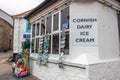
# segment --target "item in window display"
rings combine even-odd
[[[36,64],[39,65],[40,65],[40,56],[38,52],[38,54]]]
[[[42,53],[42,50],[39,50],[40,53]]]
[[[40,37],[40,42],[43,41],[42,37],[41,39]]]
[[[65,37],[66,35],[65,31],[62,31],[61,34],[62,37]]]
[[[61,62],[59,62],[58,66],[59,64],[59,68],[63,68],[63,63]]]
[[[48,50],[43,50],[43,53],[48,53]]]
[[[59,43],[61,44],[65,44],[65,40],[64,40]]]
[[[65,41],[66,37],[62,37],[61,40],[61,41]]]
[[[64,48],[66,46],[64,45],[60,45],[60,48]]]
[[[59,68],[63,68],[63,57],[64,53],[65,41],[66,37],[65,28],[62,28],[61,37],[60,45],[61,51],[59,58],[59,65],[58,63]]]
[[[48,60],[48,54],[49,42],[49,36],[47,34],[44,38],[44,40],[43,47],[44,45],[43,54],[43,64],[46,64]]]
[[[47,41],[46,37],[45,39],[44,37],[44,43],[48,42]]]
[[[40,63],[45,64],[47,63],[48,59],[49,45],[49,36],[48,35],[44,35],[46,36],[42,39],[42,43],[39,51],[38,56],[37,64],[39,65]]]
[[[47,46],[48,48],[49,45],[50,44],[45,42],[44,45],[45,46]]]
[[[59,43],[61,44],[59,45],[65,45],[65,41],[63,41]]]
[[[59,65],[58,63],[59,68],[63,68],[63,57],[64,53],[62,51],[60,54],[59,61]]]
[[[43,41],[41,41],[40,44],[43,44]]]
[[[44,45],[44,49],[48,49],[48,46]]]
[[[70,25],[68,23],[64,23],[62,26],[62,30],[68,29],[68,25]]]
[[[48,54],[44,53],[43,56],[43,64],[46,64],[48,61]]]

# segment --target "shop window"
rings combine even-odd
[[[53,38],[52,47],[52,54],[59,54],[59,33],[55,34],[53,34]]]
[[[52,16],[51,15],[47,17],[46,20],[46,34],[51,33],[51,26]]]
[[[68,55],[69,53],[69,7],[68,7],[66,8],[65,8],[57,13],[53,14],[55,15],[50,15],[44,16],[47,18],[42,18],[39,25],[39,23],[35,24],[37,25],[34,24],[32,28],[32,43],[36,43],[34,44],[32,44],[32,52],[38,53],[38,52],[41,48],[42,50],[44,49],[43,46],[45,45],[44,42],[44,38],[46,35],[46,33],[49,37],[48,39],[49,43],[49,47],[47,47],[49,55],[50,53],[54,54],[58,54],[63,51],[66,54],[64,55]],[[63,28],[66,34],[64,41],[65,41],[64,46],[64,48],[61,48],[61,40],[62,36],[60,35],[63,30],[62,31]],[[36,28],[36,34],[37,36],[35,36],[35,26]],[[38,35],[40,34],[40,38]],[[51,30],[52,28],[52,32]],[[59,30],[60,28],[61,30]],[[40,29],[40,32],[39,31]]]
[[[36,38],[36,43],[35,52],[38,53],[39,49],[39,38]]]
[[[64,52],[65,55],[68,55],[69,53],[69,31],[65,32],[66,34],[65,41],[64,45],[65,45],[63,49],[61,49],[61,52]],[[61,37],[62,39],[62,36]]]
[[[31,52],[34,53],[34,49],[35,43],[34,39],[32,39],[31,48]]]
[[[51,52],[51,35],[49,35],[49,40],[48,38],[49,43],[48,54],[52,53]]]
[[[63,28],[68,29],[69,29],[69,7],[66,8],[61,11],[61,31]]]
[[[48,47],[46,48],[43,47],[47,45],[47,43],[44,44],[45,41],[44,40],[45,36],[40,38],[39,37],[39,42],[35,44],[39,44],[38,52],[40,50],[47,49],[48,50],[48,54],[52,53],[51,52],[51,35],[48,35],[47,39],[48,43]]]
[[[37,27],[36,32],[37,37],[39,34],[39,25],[40,27],[39,23],[37,23],[37,26],[36,29]]]
[[[118,13],[118,23],[119,35],[119,42],[120,40],[120,10]]]
[[[59,24],[59,13],[58,13],[54,15],[53,18],[53,31],[54,31],[58,30]]]
[[[45,19],[41,20],[41,35],[45,35],[45,20],[43,20]]]
[[[32,29],[32,37],[35,37],[35,24],[33,24]]]

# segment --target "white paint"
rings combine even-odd
[[[93,62],[98,60],[98,44],[96,40],[96,43],[92,45],[94,45],[95,46],[91,46],[92,44],[91,45],[89,44],[88,43],[86,47],[86,44],[83,44],[79,46],[73,46],[73,42],[74,44],[73,39],[74,37],[72,36],[76,36],[75,37],[77,36],[73,34],[76,33],[77,35],[76,30],[74,31],[73,32],[72,28],[74,25],[72,21],[74,17],[79,17],[77,16],[81,17],[85,17],[84,16],[88,17],[89,14],[91,16],[89,17],[94,17],[98,19],[97,16],[97,7],[94,6],[96,6],[96,2],[92,1],[83,1],[81,2],[72,2],[70,6],[70,17],[71,15],[70,20],[70,55],[68,57],[70,58],[68,59],[72,61],[70,62],[81,64],[85,64],[85,65],[93,63]],[[97,29],[96,31],[97,27],[97,24],[96,23],[92,25],[95,25],[96,28],[95,27],[95,31],[92,31],[96,33],[94,36],[96,39],[97,40],[97,35],[98,37],[97,32],[98,34]]]
[[[32,70],[32,74],[42,80],[87,80],[88,76],[88,69],[84,69],[75,67],[68,66],[64,66],[64,69],[62,69],[58,68],[58,65],[51,63],[48,64],[48,66],[40,65],[41,66],[36,65],[36,61],[32,61],[32,65],[31,63],[32,67],[31,65]]]
[[[27,33],[26,32],[26,20],[24,18],[20,17],[16,17],[14,21],[14,39],[13,44],[14,42],[13,49],[13,53],[20,53],[22,51],[22,47],[21,43],[26,40],[23,38],[23,34]]]
[[[75,66],[83,66],[87,69],[76,68],[78,67],[66,66],[64,66],[64,69],[59,69],[58,66],[57,62],[58,62],[59,55],[50,54],[49,57],[49,61],[53,62],[52,61],[56,63],[57,64],[50,63],[49,62],[47,66],[39,65],[41,66],[36,65],[36,61],[35,60],[31,60],[33,61],[31,66],[33,70],[32,71],[33,75],[43,80],[120,80],[119,74],[120,72],[119,66],[120,66],[119,60],[120,62],[119,51],[119,46],[118,31],[117,18],[116,11],[113,11],[115,10],[109,8],[102,5],[96,1],[92,0],[77,0],[77,2],[72,2],[70,5],[70,51],[69,55],[63,55],[64,63],[71,64]],[[95,30],[96,39],[98,39],[97,45],[95,46],[73,46],[73,38],[72,34],[76,33],[74,32],[76,31],[71,30],[72,28],[71,26],[73,25],[71,21],[72,21],[73,18],[72,17],[73,15],[82,16],[89,15],[93,17],[93,16],[97,18],[97,27]],[[30,20],[31,21],[33,21],[36,17],[40,17],[40,12],[39,15],[37,15]],[[36,53],[35,55],[31,55],[32,57],[36,56]],[[58,5],[53,4],[56,6]],[[44,12],[45,11],[41,12],[44,13]]]
[[[120,47],[119,49],[119,42],[120,44],[119,40],[118,29],[118,24],[117,15],[116,11],[110,8],[106,7],[101,4],[98,3],[97,5],[98,9],[97,12],[98,10],[98,31],[99,47],[99,58],[103,60],[104,59],[120,59],[119,54],[120,54],[119,51]]]
[[[41,65],[40,66],[36,65],[36,61],[32,60],[31,62],[32,62],[31,64],[32,74],[42,80],[120,80],[120,67],[119,69],[120,64],[120,60],[111,62],[103,63],[95,64],[87,66],[84,67],[87,69],[77,68],[79,67],[65,66],[65,64],[63,69],[58,68],[58,65],[56,64],[50,63],[49,62],[47,66]]]
[[[120,64],[120,60],[116,61],[104,63],[91,65],[89,67],[89,75],[88,80],[120,80],[120,67],[119,69]]]
[[[82,14],[82,15],[79,13],[73,13],[71,16],[71,20],[73,21],[70,21],[71,25],[71,32],[74,32],[70,35],[72,35],[73,42],[72,40],[73,43],[71,44],[74,46],[97,46],[98,44],[98,39],[97,34],[98,36],[97,31],[97,18],[96,14],[94,15],[95,14],[89,15],[89,12],[88,15],[86,15]],[[88,21],[83,21],[84,19]],[[91,18],[92,21],[90,21]]]

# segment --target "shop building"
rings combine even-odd
[[[24,19],[24,16],[31,12],[32,10],[29,10],[19,14],[13,15],[13,18],[14,18],[14,41],[13,41],[13,53],[20,53],[22,51],[22,42],[24,42],[26,39],[30,39],[30,27],[27,20],[26,19]],[[24,36],[26,36],[24,37]],[[25,37],[27,37],[25,38]]]
[[[32,34],[31,41],[31,48],[30,52],[31,56],[31,68],[32,72],[31,73],[35,76],[43,80],[120,80],[120,49],[119,45],[120,41],[119,42],[120,18],[120,4],[119,0],[46,0],[42,3],[26,16],[24,17],[29,20],[29,22],[31,25],[31,31],[32,29],[31,36]],[[40,50],[43,42],[41,42],[46,35],[49,36],[48,61],[49,62],[45,65],[41,64],[35,64],[38,62],[37,58]],[[61,49],[61,43],[63,29],[64,29],[65,35],[65,40],[63,41],[64,47]],[[59,60],[62,55],[62,59],[63,67],[60,67],[61,64],[59,64],[60,60]],[[64,54],[60,55],[62,51],[62,49]]]

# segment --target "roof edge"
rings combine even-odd
[[[24,17],[25,19],[29,19],[30,17],[40,12],[49,6],[57,1],[58,0],[46,0],[44,1],[34,9],[28,14]]]

